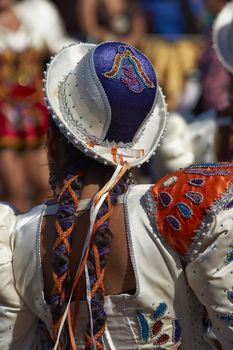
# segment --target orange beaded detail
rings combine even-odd
[[[211,164],[195,165],[188,168],[177,171],[162,178],[151,188],[151,193],[156,202],[157,206],[155,217],[156,223],[160,233],[165,239],[177,252],[183,256],[187,254],[195,236],[195,232],[199,229],[207,211],[216,200],[220,199],[231,183],[233,179],[233,163],[221,163]]]

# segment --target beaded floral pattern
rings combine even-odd
[[[178,319],[174,319],[172,322],[172,334],[171,336],[164,331],[164,322],[163,318],[167,311],[167,303],[161,302],[153,311],[150,316],[146,316],[142,311],[138,310],[136,312],[137,320],[139,325],[140,331],[140,336],[143,342],[153,341],[153,345],[155,345],[155,350],[166,350],[166,348],[160,346],[165,346],[170,341],[174,345],[176,345],[176,350],[181,350],[181,328]]]
[[[233,163],[208,163],[206,164],[195,164],[188,168],[182,169],[161,179],[151,188],[150,192],[156,203],[155,224],[159,232],[168,243],[177,252],[183,256],[187,256],[194,247],[193,246],[197,233],[203,225],[203,223],[209,214],[211,214],[212,207],[226,194],[232,183]],[[233,206],[233,198],[228,196],[228,201],[222,205],[223,209],[231,209]],[[233,259],[233,252],[229,252],[228,256],[228,260]]]

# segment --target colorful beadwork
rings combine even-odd
[[[201,167],[192,167],[179,170],[170,175],[160,179],[150,190],[150,194],[154,200],[155,205],[154,216],[154,223],[157,230],[174,250],[183,256],[189,257],[196,250],[199,240],[194,238],[203,233],[207,228],[206,224],[212,221],[212,217],[211,212],[216,213],[219,209],[223,210],[233,197],[227,196],[232,186],[233,163],[224,163],[211,166],[208,163]],[[166,187],[165,192],[171,196],[172,200],[171,204],[167,208],[162,204],[160,198],[160,193],[163,192],[164,183],[169,183],[174,176],[177,181],[171,186]],[[233,260],[233,253],[228,252],[228,262]],[[193,173],[201,174],[195,176]]]
[[[185,197],[189,198],[194,204],[199,204],[203,201],[204,197],[202,194],[203,193],[192,191],[188,191],[187,193],[186,191]]]
[[[168,215],[166,218],[167,221],[172,228],[176,231],[182,230],[181,229],[181,224],[178,219],[174,216],[172,215]]]
[[[132,53],[130,47],[121,45],[118,49],[118,51],[115,57],[113,65],[110,71],[103,73],[104,76],[109,79],[118,79],[128,87],[132,91],[135,93],[140,93],[146,88],[155,88],[154,83],[149,79],[144,71],[142,66],[140,62],[136,56]]]
[[[170,339],[174,345],[174,349],[178,350],[181,349],[181,328],[178,319],[174,319],[172,322],[172,338],[167,333],[163,333],[164,323],[161,319],[165,314],[168,308],[166,303],[161,302],[154,310],[150,316],[146,317],[142,311],[137,311],[136,314],[140,329],[141,337],[144,342],[151,340],[153,341],[153,345],[158,345],[153,349],[158,350],[167,350],[159,345],[167,343]],[[150,336],[149,333],[149,328],[150,330]]]
[[[207,176],[224,176],[232,174],[232,172],[228,170],[222,169],[212,169],[208,170],[208,169],[205,170],[201,168],[188,168],[188,169],[184,171],[188,174],[197,174]]]
[[[171,203],[172,202],[172,198],[170,194],[166,192],[160,192],[159,196],[160,198],[160,200],[162,204],[164,207],[168,207]]]
[[[205,183],[205,179],[203,178],[194,178],[190,179],[186,182],[189,184],[193,186],[199,187],[201,186]]]
[[[192,215],[192,211],[188,205],[182,202],[179,202],[175,205],[178,207],[179,211],[183,217],[187,219],[191,217]]]
[[[161,302],[154,310],[151,315],[147,316],[141,311],[137,311],[136,313],[141,335],[141,338],[144,342],[153,341],[153,345],[157,346],[153,349],[160,350],[165,350],[167,349],[160,346],[168,342],[168,341],[172,341],[173,345],[177,347],[173,348],[178,350],[177,346],[180,346],[181,334],[181,330],[179,322],[177,319],[173,320],[172,323],[173,332],[172,337],[165,333],[163,329],[165,326],[164,322],[161,319],[165,314],[167,310],[167,303]],[[150,334],[148,333],[150,329]]]
[[[178,178],[177,176],[173,176],[167,179],[167,180],[162,183],[161,188],[164,187],[168,187],[176,183],[178,179]]]

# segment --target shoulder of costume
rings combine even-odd
[[[195,164],[187,168],[181,169],[162,178],[150,188],[150,193],[155,203],[154,219],[159,232],[174,249],[182,256],[187,256],[193,248],[193,243],[201,231],[204,234],[209,225],[220,211],[225,210],[229,210],[233,208],[233,163],[217,163]]]

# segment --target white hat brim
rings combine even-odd
[[[88,53],[91,49],[97,47],[94,44],[80,43],[79,44],[71,45],[63,49],[54,56],[48,65],[44,90],[46,95],[46,99],[54,119],[63,134],[78,148],[89,156],[103,163],[116,166],[120,163],[120,159],[114,160],[111,153],[111,145],[108,147],[103,147],[100,145],[92,146],[80,129],[75,129],[69,124],[69,120],[63,114],[60,107],[59,94],[59,87],[69,73],[73,70],[84,55]],[[165,128],[167,120],[167,110],[165,100],[159,85],[158,88],[157,97],[150,115],[136,137],[131,147],[122,145],[119,145],[119,152],[128,163],[130,167],[140,166],[144,162],[149,161],[149,158],[154,154],[159,143]],[[137,150],[143,150],[139,156]]]
[[[215,49],[220,61],[223,65],[229,72],[233,73],[233,0],[232,2],[227,3],[218,15],[214,23],[213,28],[213,41]]]

